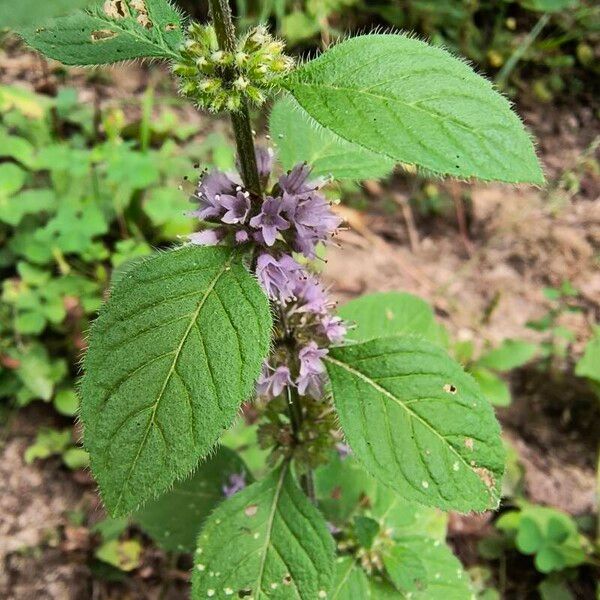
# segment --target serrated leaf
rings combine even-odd
[[[332,176],[336,179],[352,179],[356,180],[384,177],[392,171],[395,164],[393,160],[347,141],[315,122],[293,98],[287,97],[275,103],[270,116],[270,134],[276,145],[278,158],[285,169],[291,169],[294,165],[305,161],[313,167],[312,174],[316,176]]]
[[[307,113],[321,125],[348,141],[385,156],[395,161],[418,166],[438,174],[513,182],[543,183],[544,179],[530,138],[508,103],[487,80],[477,74],[464,62],[442,49],[403,35],[363,35],[343,42],[291,73],[283,84]]]
[[[354,341],[364,341],[379,337],[386,337],[394,335],[414,335],[419,336],[434,343],[442,343],[441,326],[437,323],[432,309],[425,301],[418,297],[408,293],[396,292],[382,292],[362,296],[341,306],[338,311],[339,316],[353,324],[352,329],[348,332],[347,339]]]
[[[149,536],[167,551],[194,552],[197,536],[203,522],[213,509],[224,499],[223,486],[229,484],[229,477],[234,474],[243,475],[248,484],[252,479],[245,464],[235,452],[221,446],[214,455],[199,464],[195,473],[186,479],[175,483],[172,489],[154,500],[150,500],[133,518]]]
[[[365,600],[370,598],[370,593],[368,580],[364,571],[356,562],[352,557],[343,557],[336,560],[334,580],[332,591],[330,596],[331,600]]]
[[[109,512],[113,515],[126,514],[143,502],[168,488],[174,481],[187,475],[208,452],[235,417],[241,403],[250,397],[270,342],[271,318],[267,299],[255,280],[246,270],[234,251],[220,247],[205,248],[187,247],[157,255],[133,267],[118,282],[92,330],[81,389],[85,447],[90,452],[92,469]]]
[[[448,510],[469,511],[496,507],[499,501],[501,480],[504,468],[504,452],[500,437],[500,430],[490,406],[475,383],[443,350],[428,342],[417,338],[390,337],[331,349],[326,359],[335,404],[345,436],[357,459],[371,474],[407,499]]]
[[[40,27],[25,27],[18,32],[29,45],[47,56],[69,65],[86,65],[107,64],[141,57],[177,59],[179,48],[183,40],[181,14],[165,0],[143,0],[146,10],[142,11],[123,0],[114,0],[106,2],[102,2],[88,10],[80,10],[68,16],[50,20]]]
[[[328,594],[332,583],[334,564],[334,543],[323,518],[298,487],[287,463],[273,472],[265,479],[248,487],[224,502],[211,514],[198,538],[192,582],[192,600],[202,600],[206,598],[249,597],[259,600],[270,598],[281,600],[291,599],[314,600]]]

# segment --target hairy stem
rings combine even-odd
[[[247,190],[257,196],[261,195],[260,179],[256,161],[253,137],[248,106],[246,99],[242,98],[241,106],[239,111],[231,114],[231,117],[243,183]],[[209,0],[209,6],[220,50],[231,52],[235,51],[236,45],[236,34],[232,19],[231,11],[228,0]]]
[[[300,397],[296,389],[288,386],[288,406],[293,434],[296,442],[299,442],[298,437],[301,427],[303,419],[303,412]],[[312,472],[309,468],[300,478],[300,482],[305,493],[314,504],[316,501],[316,497]]]
[[[231,113],[231,117],[243,183],[247,190],[260,197],[262,193],[256,159],[254,143],[247,101],[243,98],[241,107],[238,112]],[[236,46],[236,34],[232,19],[231,11],[228,0],[209,0],[209,8],[220,49],[229,52],[234,51]],[[294,436],[297,442],[303,418],[301,401],[296,389],[288,387],[290,394],[289,398],[290,420]],[[301,477],[301,484],[304,491],[311,500],[315,503],[315,492],[312,472],[310,470]],[[285,315],[280,314],[280,319],[285,320]]]

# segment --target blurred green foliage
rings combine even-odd
[[[588,85],[592,85],[600,70],[600,5],[592,0],[268,0],[235,0],[241,25],[246,27],[269,20],[288,44],[302,50],[329,43],[352,32],[365,32],[376,28],[410,30],[427,37],[434,44],[442,45],[474,62],[491,76],[498,74],[499,83],[511,93],[532,91],[537,101],[549,101],[558,96],[568,96],[583,92]],[[536,39],[529,39],[533,30]]]
[[[91,105],[79,103],[75,89],[62,88],[54,99],[32,93],[18,87],[2,86],[0,90],[0,270],[3,282],[0,292],[0,400],[21,407],[35,400],[53,403],[59,414],[75,416],[78,406],[75,383],[86,333],[113,276],[127,267],[127,262],[149,254],[153,248],[167,245],[191,232],[195,222],[183,214],[191,207],[182,186],[186,179],[198,179],[198,164],[215,163],[222,168],[232,168],[233,156],[229,142],[217,129],[197,144],[193,140],[199,125],[188,125],[170,108],[153,115],[153,93],[148,92],[142,102],[141,118],[128,121],[119,106],[95,113]]]

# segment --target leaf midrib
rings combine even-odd
[[[329,89],[354,94],[363,94],[385,102],[392,100],[406,107],[423,113],[434,120],[438,121],[443,127],[452,122],[456,127],[461,128],[473,134],[482,141],[489,143],[489,139],[481,134],[478,130],[470,127],[452,118],[447,119],[441,118],[438,114],[394,96],[390,98],[376,94],[371,93],[359,88],[352,88],[316,83],[311,83],[299,80],[292,80],[286,89],[293,94],[293,87],[301,87],[321,89]],[[416,164],[413,159],[402,159],[384,150],[376,150],[333,129],[328,125],[320,120],[307,110],[306,106],[294,95],[296,101],[304,111],[308,114],[321,126],[333,132],[348,143],[356,145],[368,151],[390,159],[396,162],[406,162],[410,164]],[[504,176],[495,175],[493,176],[469,173],[464,176],[469,177],[474,177],[484,181],[493,180],[515,183],[515,179],[509,179]],[[439,165],[434,166],[421,161],[420,166],[438,173]],[[527,178],[527,181],[534,183],[544,181],[539,179]],[[525,160],[524,157],[519,156],[518,160]],[[526,180],[519,178],[518,181],[525,182]],[[538,167],[536,163],[534,168]]]
[[[173,360],[158,395],[157,399],[155,400],[150,418],[137,452],[124,480],[121,487],[121,491],[115,504],[114,513],[116,514],[122,501],[126,487],[136,466],[152,426],[156,425],[155,420],[155,416],[166,389],[175,370],[183,348],[191,331],[194,326],[203,307],[208,297],[215,287],[221,277],[230,267],[232,256],[223,265],[212,280],[204,292],[200,300],[196,309],[192,314],[189,324],[174,354]]]
[[[268,550],[270,543],[274,520],[281,491],[287,470],[289,466],[289,463],[285,463],[281,469],[281,473],[277,483],[269,516],[267,523],[267,528],[265,538],[265,542],[262,549],[261,561],[259,566],[259,570],[256,582],[256,595],[257,599],[260,597],[262,588],[262,581],[266,564],[266,559]]]
[[[425,420],[412,410],[404,403],[368,376],[345,363],[330,356],[325,356],[323,359],[345,370],[349,373],[357,377],[371,386],[384,396],[388,398],[401,407],[413,418],[418,421],[438,437],[442,443],[446,447],[468,468],[469,472],[472,472],[472,467],[444,437]]]

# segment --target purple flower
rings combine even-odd
[[[273,150],[270,148],[265,149],[263,148],[256,148],[256,160],[260,178],[264,183],[268,179],[271,173],[273,161]]]
[[[337,316],[325,315],[321,320],[321,326],[324,333],[330,342],[334,343],[341,342],[344,338],[347,332],[347,328],[341,318]]]
[[[346,444],[342,442],[338,442],[335,446],[339,456],[342,461],[352,454],[352,452],[351,447]]]
[[[235,239],[236,243],[240,243],[239,244],[247,242],[249,239],[249,235],[247,231],[245,230],[240,230],[235,233]]]
[[[286,302],[294,298],[294,291],[297,285],[297,281],[299,276],[302,271],[302,267],[289,255],[283,255],[278,259],[269,254],[263,253],[257,258],[256,275],[259,282],[269,297],[282,302]]]
[[[299,393],[303,395],[308,391],[309,395],[317,399],[322,395],[322,378],[325,368],[321,358],[328,353],[328,349],[320,349],[314,341],[311,341],[299,351],[300,369],[299,376],[296,381]]]
[[[302,253],[309,258],[315,258],[315,248],[318,242],[327,240],[330,235],[341,225],[342,219],[333,213],[329,204],[322,195],[315,191],[310,191],[302,195],[284,195],[284,212],[297,231],[294,242],[294,249]]]
[[[272,148],[267,148],[257,147],[255,151],[256,161],[259,177],[263,186],[267,182],[272,171],[273,159],[274,154]],[[241,173],[241,165],[239,159],[236,162],[237,170]]]
[[[248,215],[251,206],[249,193],[247,192],[238,191],[235,196],[231,195],[224,195],[220,196],[220,204],[227,210],[221,219],[224,223],[230,224],[244,223]]]
[[[204,220],[211,218],[219,218],[224,214],[225,210],[221,203],[221,196],[235,194],[238,185],[233,181],[223,172],[216,170],[204,175],[201,180],[196,193],[197,194],[190,199],[199,205],[199,208],[190,214]]]
[[[275,397],[279,396],[288,385],[293,385],[288,367],[282,365],[273,370],[266,362],[263,365],[263,370],[257,382],[257,394],[261,396]]]
[[[250,220],[250,225],[256,229],[260,229],[265,242],[267,246],[273,246],[279,231],[285,230],[289,228],[289,223],[281,215],[282,205],[281,200],[268,196],[263,203],[261,208],[261,212]]]
[[[303,277],[298,277],[296,285],[293,290],[293,294],[298,300],[297,312],[308,312],[318,314],[325,314],[331,305],[330,301],[325,290],[315,277],[311,275],[306,275]]]
[[[229,498],[246,487],[245,472],[239,473],[234,473],[229,476],[229,484],[225,484],[222,486],[222,490],[225,497]]]
[[[221,240],[223,236],[223,231],[218,229],[207,229],[202,231],[190,234],[188,238],[190,242],[196,245],[208,246],[212,246],[218,244]]]
[[[342,531],[341,529],[331,522],[327,521],[326,524],[328,530],[332,535],[336,535]]]
[[[317,184],[313,185],[307,185],[306,181],[311,171],[311,167],[304,163],[300,163],[295,166],[286,174],[279,178],[279,187],[283,190],[284,194],[295,195],[301,193],[315,190],[318,186]]]

